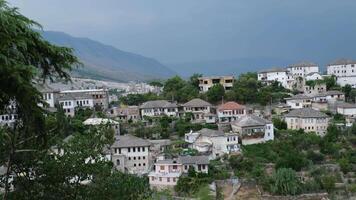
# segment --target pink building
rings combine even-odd
[[[208,173],[208,168],[209,160],[207,156],[182,156],[176,159],[172,159],[158,160],[154,165],[154,170],[148,174],[150,186],[159,189],[170,187],[174,187],[176,185],[179,178],[182,174],[188,172],[189,168],[193,167],[196,172],[204,173]]]

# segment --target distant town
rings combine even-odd
[[[230,75],[207,77],[195,73],[188,81],[176,76],[165,81],[154,81],[147,83],[120,83],[74,78],[71,83],[53,83],[37,84],[37,88],[42,94],[44,103],[39,105],[49,113],[62,113],[70,120],[76,119],[86,130],[96,126],[107,125],[114,131],[114,142],[106,149],[102,150],[103,156],[113,163],[114,168],[122,172],[147,177],[151,188],[160,191],[172,191],[171,195],[176,196],[193,194],[202,189],[199,185],[195,185],[190,181],[200,182],[206,189],[208,195],[226,197],[233,196],[243,199],[252,194],[267,199],[276,194],[308,195],[313,198],[327,198],[328,193],[337,191],[337,196],[348,197],[349,188],[355,184],[355,172],[356,94],[356,61],[341,59],[329,64],[327,68],[327,74],[322,74],[317,63],[303,62],[282,68],[273,68],[257,72],[246,73],[236,77]],[[268,187],[268,181],[276,181],[272,171],[285,169],[279,173],[295,173],[298,186],[296,191],[275,191]],[[8,106],[8,113],[0,114],[0,125],[10,127],[18,120],[15,103]],[[53,145],[52,150],[56,156],[65,155],[63,150]],[[67,135],[62,141],[69,142],[74,135]],[[246,184],[251,178],[255,181],[251,184]],[[292,149],[285,149],[294,142]]]

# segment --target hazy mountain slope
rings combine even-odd
[[[45,31],[42,35],[49,41],[59,45],[66,46],[74,48],[76,54],[84,65],[84,67],[76,69],[73,73],[84,77],[115,80],[118,81],[145,80],[160,78],[166,78],[175,74],[175,72],[160,63],[156,59],[149,58],[133,53],[122,51],[116,48],[90,39],[73,37],[67,34],[61,32]]]

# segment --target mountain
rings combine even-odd
[[[255,72],[264,69],[275,67],[282,67],[299,61],[297,60],[288,59],[280,58],[258,57],[252,58],[244,58],[221,60],[215,60],[205,61],[191,62],[177,63],[165,64],[174,70],[180,75],[184,77],[188,77],[195,73],[201,73],[206,76],[219,75],[234,75],[236,76],[242,73],[251,72]]]
[[[76,54],[84,65],[84,66],[74,70],[74,75],[82,77],[98,79],[120,81],[124,82],[136,80],[142,81],[156,79],[166,78],[175,75],[176,73],[153,58],[149,58],[136,54],[120,50],[112,46],[103,44],[97,41],[86,38],[82,38],[74,37],[62,32],[46,31],[42,32],[42,34],[45,39],[53,43],[58,45],[70,47],[74,49]]]

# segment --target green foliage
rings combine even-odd
[[[345,100],[348,101],[353,101],[351,94],[352,90],[353,90],[351,86],[352,85],[346,84],[343,88],[342,86],[342,91],[345,95]]]
[[[301,192],[301,184],[299,180],[296,175],[295,171],[291,169],[287,168],[280,168],[272,175],[271,180],[271,187],[270,189],[272,193],[282,195],[295,195]]]
[[[225,94],[225,90],[223,86],[221,84],[217,84],[213,86],[207,91],[207,93],[206,94],[209,102],[211,102],[215,103],[219,101],[221,101]]]
[[[149,85],[157,87],[163,87],[163,86],[162,82],[158,81],[152,81],[148,83]]]
[[[202,77],[202,74],[198,74],[196,73],[191,76],[189,81],[191,85],[195,87],[197,89],[199,89],[199,78]]]
[[[124,104],[127,105],[139,105],[147,101],[163,99],[164,98],[156,95],[156,94],[149,92],[150,93],[142,94],[129,94],[126,96],[124,96],[120,97],[119,101]]]
[[[286,130],[287,128],[287,123],[283,120],[279,118],[273,118],[272,120],[274,127],[278,129],[279,130]]]
[[[334,89],[339,86],[337,84],[336,77],[333,75],[329,77],[324,77],[323,81],[324,80],[326,84],[326,89],[329,90]]]

